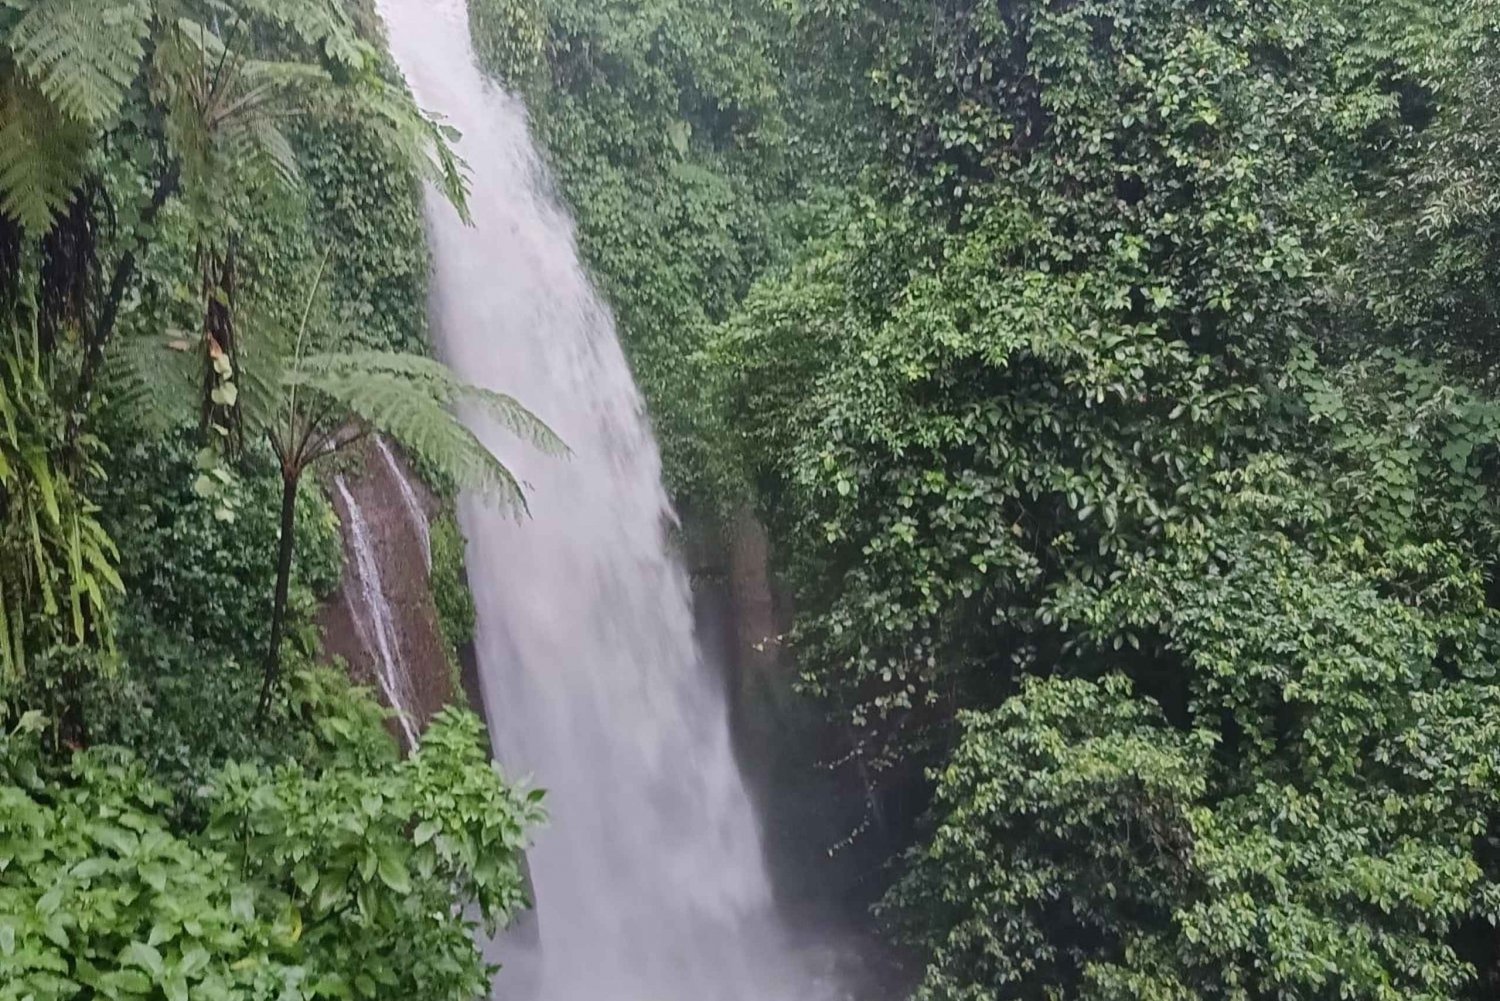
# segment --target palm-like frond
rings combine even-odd
[[[3,43],[20,71],[49,99],[63,116],[97,126],[117,113],[139,70],[152,13],[148,0],[6,0],[6,5],[23,13]]]
[[[261,23],[274,25],[293,36],[305,46],[317,50],[330,62],[353,68],[361,67],[370,54],[368,48],[359,38],[356,27],[342,4],[311,3],[306,0],[237,0],[236,6],[243,15]]]
[[[196,414],[195,406],[201,369],[196,334],[179,333],[165,337],[133,337],[119,340],[109,358],[104,373],[104,397],[113,417],[127,426],[159,434],[191,424]]]
[[[416,108],[407,92],[378,73],[379,53],[361,38],[341,0],[77,0],[0,0],[0,209],[32,232],[46,228],[83,176],[89,143],[117,114],[144,67],[149,67],[151,101],[167,125],[168,146],[179,160],[188,191],[207,191],[216,174],[233,173],[255,185],[265,178],[289,185],[298,179],[296,155],[279,125],[290,115],[322,112],[359,119],[377,141],[402,154],[465,214],[467,182],[464,166],[451,148],[452,130]],[[278,37],[289,61],[264,61],[251,58],[259,41]]]
[[[376,137],[389,148],[396,150],[415,166],[422,179],[434,185],[456,209],[466,222],[470,221],[467,205],[469,186],[467,166],[451,146],[458,138],[457,130],[434,115],[425,112],[416,106],[411,95],[403,88],[375,78],[357,94],[344,95],[345,99],[359,102],[351,110],[370,126]]]
[[[371,373],[390,376],[435,400],[442,406],[472,405],[529,444],[545,453],[559,455],[568,452],[565,444],[552,430],[514,397],[468,384],[460,380],[442,363],[420,355],[378,351],[323,352],[303,359],[298,366],[300,375],[292,377],[317,386],[329,379],[357,379]]]
[[[33,233],[45,229],[66,203],[84,173],[86,153],[95,129],[115,117],[140,70],[152,14],[150,0],[0,0],[0,210]]]
[[[66,207],[74,189],[82,179],[91,132],[86,124],[64,117],[59,110],[34,89],[14,75],[0,82],[0,210],[33,234],[47,229],[56,214]]]
[[[506,505],[526,511],[525,491],[510,470],[454,415],[452,407],[465,404],[475,406],[533,446],[553,454],[566,451],[557,435],[513,397],[466,385],[441,364],[418,356],[379,352],[310,355],[286,373],[286,384],[318,394],[404,445],[465,486],[490,494]]]

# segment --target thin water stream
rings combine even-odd
[[[529,857],[537,902],[535,943],[504,945],[496,996],[544,1001],[803,1001],[829,994],[808,975],[776,912],[758,819],[733,753],[722,671],[706,660],[695,637],[688,580],[668,538],[675,519],[661,481],[658,451],[612,321],[579,261],[570,218],[556,198],[530,135],[524,106],[489,82],[477,68],[462,0],[379,0],[394,53],[421,105],[446,115],[464,134],[458,150],[472,168],[471,228],[430,191],[426,212],[434,265],[430,312],[441,354],[463,379],[516,395],[558,431],[574,453],[568,461],[536,455],[498,427],[477,419],[473,429],[527,482],[533,518],[521,522],[470,498],[461,511],[479,620],[476,643],[481,683],[497,755],[513,774],[531,774],[548,792],[549,823]]]
[[[417,537],[423,556],[425,568],[430,572],[432,567],[431,531],[428,519],[411,483],[398,463],[385,439],[377,435],[374,440],[376,448],[387,468],[397,485],[412,528]]]
[[[377,680],[391,707],[408,747],[416,746],[417,736],[409,708],[411,703],[407,671],[402,660],[399,634],[380,570],[380,563],[374,551],[366,516],[341,476],[334,478],[335,489],[343,503],[348,534],[355,558],[352,572],[345,575],[346,596],[360,641],[374,662]]]

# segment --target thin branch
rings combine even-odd
[[[372,430],[367,426],[353,434],[335,442],[329,452],[331,454],[339,453],[367,439],[372,434]],[[338,431],[326,437],[330,439],[337,439]]]

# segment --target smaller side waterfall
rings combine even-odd
[[[401,658],[399,641],[393,615],[383,587],[379,564],[373,549],[368,525],[363,513],[340,473],[333,482],[342,501],[348,522],[346,526],[355,557],[353,572],[345,575],[346,599],[354,613],[355,626],[362,644],[375,663],[375,673],[409,746],[414,748],[419,740],[408,708],[411,703],[409,678]],[[409,489],[403,478],[398,478]]]
[[[381,456],[396,482],[422,550],[425,568],[430,572],[432,568],[432,561],[430,527],[427,516],[409,480],[393,455],[384,437],[376,436],[374,440]]]

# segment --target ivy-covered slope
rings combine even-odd
[[[670,484],[682,500],[708,506],[731,494],[732,472],[709,442],[722,435],[706,381],[704,352],[711,327],[728,316],[762,270],[785,256],[806,216],[797,206],[837,173],[839,146],[828,136],[813,142],[799,132],[824,106],[796,84],[812,72],[799,66],[793,11],[761,0],[713,0],[707,4],[668,0],[605,4],[568,0],[477,0],[469,6],[475,42],[490,73],[523,97],[564,199],[576,218],[581,251],[613,310],[661,440]]]

